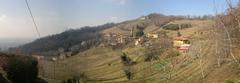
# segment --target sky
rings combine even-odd
[[[79,28],[85,26],[94,26],[104,24],[110,22],[114,22],[116,23],[137,18],[141,16],[147,15],[151,13],[159,13],[167,15],[190,15],[194,16],[211,15],[215,15],[217,7],[218,14],[225,11],[227,7],[225,0],[165,0],[28,0],[30,6],[34,17],[37,23],[38,28],[40,33],[42,37],[45,36],[54,34],[59,33],[71,28]],[[24,0],[0,0],[0,39],[3,38],[37,38],[38,35],[35,29],[31,18],[25,2]],[[232,4],[237,4],[237,0],[232,0]]]

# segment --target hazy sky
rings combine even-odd
[[[214,0],[28,0],[34,16],[37,22],[40,32],[41,36],[44,36],[61,32],[69,28],[78,28],[84,26],[91,26],[103,24],[109,22],[120,22],[126,20],[133,19],[145,15],[152,13],[160,13],[168,15],[196,15],[215,14],[214,5]],[[0,38],[36,38],[37,34],[34,27],[28,11],[24,0],[0,0]],[[224,0],[215,0],[218,12],[223,12],[227,8]],[[237,0],[234,0],[233,3],[237,3]]]

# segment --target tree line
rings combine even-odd
[[[34,41],[30,43],[14,48],[10,48],[8,52],[15,53],[18,48],[21,52],[23,54],[29,55],[34,54],[39,54],[47,56],[53,55],[57,55],[58,54],[57,51],[59,48],[64,48],[65,51],[69,51],[71,50],[75,52],[78,51],[82,51],[98,44],[101,39],[101,36],[100,31],[111,27],[115,25],[114,23],[109,23],[99,26],[94,26],[92,27],[88,26],[77,29],[71,29],[61,33],[41,38]]]

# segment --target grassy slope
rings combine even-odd
[[[130,32],[132,27],[136,27],[137,25],[142,26],[146,26],[146,28],[144,30],[145,33],[150,32],[151,32],[160,28],[161,27],[156,26],[155,24],[149,23],[151,21],[149,19],[145,20],[138,20],[128,21],[130,22],[120,24],[109,29],[107,29],[101,32],[104,33],[113,33],[111,32],[115,33],[119,33],[126,34],[130,35]]]
[[[129,47],[122,50],[113,50],[109,48],[105,48],[99,47],[88,50],[77,55],[61,61],[55,63],[59,65],[55,67],[55,77],[53,71],[49,70],[44,73],[50,74],[46,78],[61,79],[65,79],[69,78],[74,75],[77,75],[84,72],[91,82],[96,83],[94,82],[109,83],[157,83],[166,82],[169,75],[170,66],[171,60],[169,59],[165,59],[161,58],[160,60],[151,62],[145,62],[142,60],[144,51],[148,50],[146,48],[135,46],[137,47]],[[171,79],[171,83],[196,83],[205,82],[203,83],[223,82],[228,79],[236,80],[240,79],[234,64],[230,62],[225,64],[223,64],[221,68],[216,68],[216,57],[213,52],[214,52],[214,43],[210,40],[211,38],[209,28],[213,22],[209,21],[195,21],[183,20],[181,21],[173,21],[176,23],[185,23],[187,22],[193,24],[192,28],[181,30],[181,33],[185,36],[193,36],[192,42],[193,48],[196,48],[196,50],[192,49],[189,53],[178,56],[174,58],[176,62],[175,67],[170,75],[172,75]],[[132,59],[137,61],[137,64],[133,66],[134,74],[134,78],[131,82],[127,80],[123,70],[124,68],[120,60],[120,55],[124,52],[132,58]],[[205,78],[203,80],[201,77],[201,70],[199,64],[199,58],[196,58],[196,54],[199,54],[203,56],[202,61]],[[45,62],[49,64],[44,66],[44,68],[48,68],[52,69],[53,65],[52,66],[53,62]],[[168,35],[173,37],[176,36],[176,31],[169,31]],[[49,81],[54,82],[58,82],[61,80],[50,80]],[[197,53],[199,49],[203,49],[201,53]],[[205,34],[200,34],[201,31]],[[113,28],[108,31],[114,30]]]

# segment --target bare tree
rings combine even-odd
[[[230,0],[226,0],[227,3],[229,7],[229,12],[228,10],[227,15],[216,15],[216,22],[215,26],[219,28],[218,29],[214,29],[216,35],[215,36],[216,38],[220,38],[216,40],[221,42],[217,42],[218,45],[215,46],[218,48],[222,48],[218,50],[221,51],[225,51],[233,58],[234,62],[238,62],[238,61],[232,50],[235,48],[233,48],[235,43],[233,41],[234,37],[237,37],[234,35],[239,34],[240,22],[237,16],[234,12],[236,12],[236,11],[233,7]],[[218,65],[220,65],[220,61],[219,61],[221,56],[219,54],[218,59]],[[215,8],[217,14],[217,9],[215,5]],[[217,54],[217,49],[216,52]],[[215,4],[215,2],[213,3]],[[228,41],[225,41],[226,40]]]

